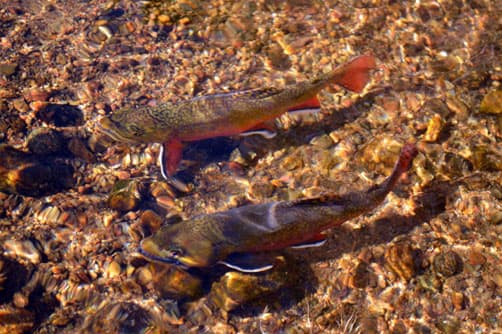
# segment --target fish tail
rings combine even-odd
[[[361,55],[344,64],[341,65],[334,69],[329,75],[330,81],[347,89],[358,93],[361,92],[369,80],[369,71],[376,68],[376,60],[374,56],[370,55]]]
[[[403,173],[407,172],[411,168],[413,160],[418,153],[418,151],[415,144],[411,143],[407,143],[402,148],[398,159],[396,163],[390,176],[384,181],[380,184],[371,189],[368,193],[376,197],[385,198],[386,194],[390,192],[394,187]]]

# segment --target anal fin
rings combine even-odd
[[[244,137],[246,136],[259,135],[267,139],[269,139],[274,138],[277,134],[274,124],[271,122],[267,121],[258,124],[254,126],[246,131],[239,133],[239,136]]]
[[[242,137],[250,136],[255,135],[259,135],[267,139],[271,139],[275,137],[278,134],[274,131],[272,131],[265,129],[261,129],[263,130],[251,130],[240,133],[239,136]]]
[[[290,246],[289,248],[294,249],[302,249],[306,248],[319,247],[323,246],[326,242],[327,240],[324,234],[320,234],[316,236],[316,237],[304,242]]]
[[[321,109],[320,100],[316,96],[298,105],[292,107],[288,109],[289,114],[290,113],[299,114],[307,114],[319,112]]]

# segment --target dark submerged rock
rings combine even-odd
[[[73,167],[60,159],[42,156],[26,153],[5,145],[0,145],[0,191],[28,196],[41,196],[58,192],[73,186],[75,182],[73,175]]]
[[[445,251],[447,252],[442,252],[435,256],[433,262],[433,267],[437,274],[444,277],[450,277],[455,275],[459,273],[463,270],[463,262],[460,256],[456,252],[452,251]]]
[[[120,211],[129,211],[137,209],[142,199],[143,188],[141,184],[137,181],[133,180],[118,180],[113,187],[108,199],[108,204],[110,208]]]
[[[61,151],[63,147],[63,138],[61,134],[57,131],[53,129],[44,127],[42,128],[36,128],[28,135],[27,142],[28,149],[35,154],[44,155],[55,154]]]
[[[71,105],[65,104],[54,104],[50,103],[41,108],[37,113],[36,117],[47,123],[52,124],[59,127],[72,126],[78,126],[84,124],[84,119],[83,112],[77,107]]]

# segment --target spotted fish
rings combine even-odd
[[[362,91],[369,78],[369,71],[375,68],[376,64],[375,58],[370,55],[362,55],[312,80],[285,87],[284,89],[270,88],[249,90],[220,94],[201,96],[175,104],[164,103],[154,107],[150,106],[120,110],[100,120],[99,129],[117,141],[129,143],[161,143],[161,153],[159,157],[162,175],[168,180],[173,176],[182,157],[183,143],[221,136],[228,136],[240,134],[261,134],[272,138],[274,134],[266,123],[289,111],[311,110],[321,108],[316,95],[328,85],[339,85],[356,92]]]
[[[262,253],[291,247],[298,248],[323,245],[325,238],[323,232],[348,220],[370,211],[379,205],[396,184],[401,175],[409,169],[417,152],[415,145],[407,143],[402,149],[391,175],[380,184],[373,187],[366,191],[349,193],[342,196],[331,194],[326,196],[292,201],[281,201],[237,207],[223,212],[200,215],[184,221],[162,227],[158,232],[142,241],[139,250],[147,259],[174,264],[184,267],[208,267],[218,264],[223,264],[231,268],[245,272],[258,272],[271,269],[273,265]]]

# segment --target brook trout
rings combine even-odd
[[[273,265],[263,256],[264,252],[293,247],[297,248],[319,246],[325,242],[324,231],[362,214],[370,211],[379,205],[396,184],[402,173],[408,170],[417,152],[415,145],[407,143],[402,149],[400,155],[391,175],[380,184],[362,192],[355,192],[340,196],[332,194],[322,197],[289,201],[282,201],[238,207],[224,212],[196,216],[191,219],[162,227],[158,232],[142,241],[139,250],[145,257],[151,260],[174,264],[185,267],[209,267],[219,263],[243,272],[258,272],[271,269]]]
[[[362,91],[369,78],[369,71],[375,68],[375,57],[368,55],[362,55],[313,80],[289,86],[283,89],[266,88],[203,96],[180,102],[176,104],[166,103],[154,107],[146,106],[135,109],[123,109],[101,119],[99,125],[100,130],[119,142],[136,143],[161,143],[161,153],[159,157],[162,175],[167,179],[174,175],[182,156],[183,143],[221,136],[230,136],[264,128],[268,128],[265,123],[288,111],[299,110],[306,108],[321,108],[316,95],[329,84],[336,84],[356,92]]]

